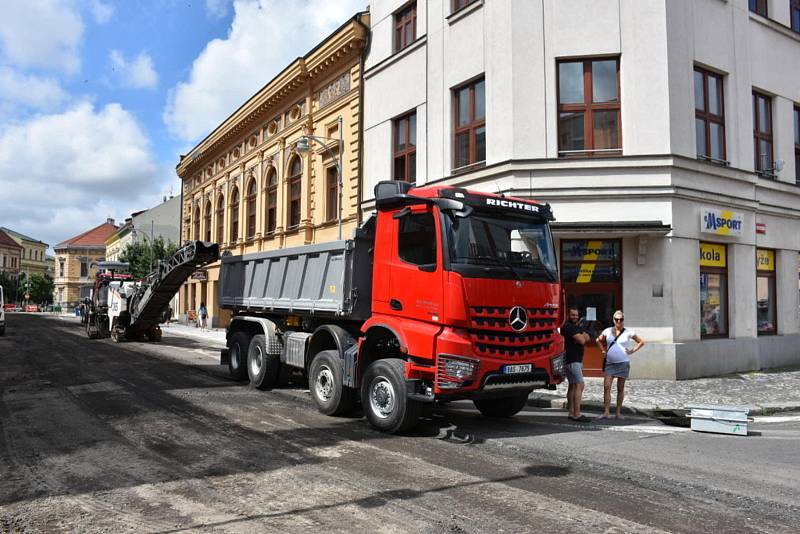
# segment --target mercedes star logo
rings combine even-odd
[[[511,309],[509,316],[509,323],[513,330],[518,331],[518,332],[523,330],[527,327],[528,323],[528,318],[526,310],[522,307],[516,306]]]

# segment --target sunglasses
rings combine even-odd
[[[613,321],[624,321],[624,318],[613,318]]]

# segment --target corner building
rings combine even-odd
[[[360,222],[359,202],[361,181],[360,158],[362,63],[369,32],[369,15],[361,12],[347,21],[306,55],[295,60],[240,107],[179,162],[176,172],[182,181],[181,239],[219,242],[221,253],[242,254],[337,240],[341,218],[341,237],[347,239]],[[225,326],[230,318],[218,305],[219,261],[193,275],[181,289],[181,312],[185,318],[189,310],[197,310],[203,301],[208,306],[211,327]],[[308,150],[297,149],[300,139],[308,140]],[[339,161],[341,165],[341,196],[339,192]]]
[[[793,0],[698,0],[690,3],[667,0],[534,0],[514,3],[501,0],[386,0],[372,5],[372,37],[365,69],[364,133],[364,212],[374,209],[373,186],[380,179],[396,178],[423,184],[455,185],[550,202],[557,220],[553,227],[567,303],[576,305],[595,332],[610,325],[614,309],[624,309],[627,327],[635,329],[649,344],[631,360],[633,377],[680,379],[800,363],[800,318],[798,314],[798,256],[800,237],[800,7]],[[586,374],[600,374],[600,350],[586,348]]]

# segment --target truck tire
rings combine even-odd
[[[95,339],[99,338],[99,327],[95,324],[92,323],[97,321],[92,321],[93,316],[88,316],[86,323],[86,331],[88,339]]]
[[[231,338],[229,344],[230,354],[230,358],[228,366],[230,375],[233,379],[238,381],[247,378],[247,355],[251,338],[250,334],[243,332],[237,332]]]
[[[507,418],[516,415],[526,404],[530,391],[505,397],[485,399],[477,399],[473,400],[474,405],[485,417],[494,418]]]
[[[5,326],[3,325],[4,326],[0,326],[0,336],[4,336],[5,334]]]
[[[383,432],[394,434],[404,432],[414,427],[418,422],[423,404],[407,397],[404,360],[394,358],[378,360],[369,365],[363,377],[361,393],[362,408],[368,420],[373,427]]]
[[[160,342],[162,338],[162,332],[159,326],[155,326],[145,332],[145,337],[148,342]]]
[[[342,415],[352,410],[356,401],[356,390],[343,386],[343,363],[337,350],[326,350],[317,353],[310,365],[308,382],[311,395],[320,412],[326,415]]]
[[[251,387],[259,389],[268,389],[275,386],[278,380],[281,368],[280,356],[268,354],[266,350],[266,335],[257,335],[252,337],[248,348],[247,357],[247,371]]]

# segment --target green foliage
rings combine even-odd
[[[40,274],[34,274],[30,276],[29,282],[29,291],[33,302],[45,304],[52,302],[53,298],[54,282],[49,276]]]
[[[12,302],[16,294],[16,281],[11,278],[6,272],[0,270],[0,284],[3,288],[4,298],[6,303]]]
[[[169,240],[165,243],[162,237],[156,237],[151,248],[149,240],[135,241],[128,244],[120,256],[120,261],[130,263],[130,273],[136,278],[144,278],[157,268],[158,260],[169,258],[176,252],[178,246]]]

